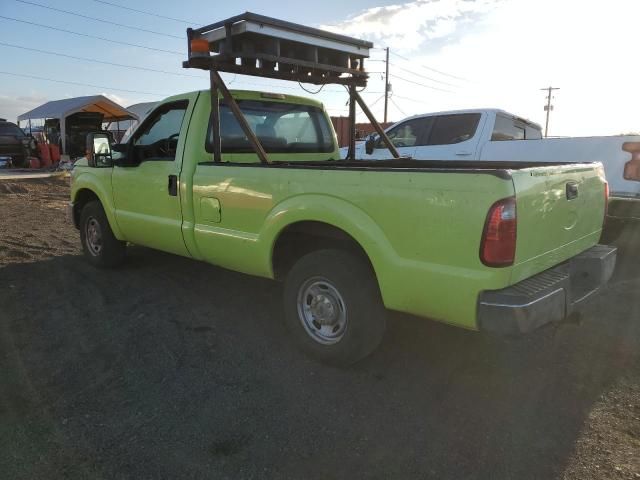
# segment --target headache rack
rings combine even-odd
[[[355,143],[356,103],[360,106],[389,150],[396,159],[401,157],[359,94],[357,89],[366,87],[368,75],[363,64],[374,44],[369,42],[273,18],[248,12],[198,29],[187,29],[188,49],[188,60],[182,63],[184,68],[196,68],[210,71],[211,103],[211,121],[213,132],[213,162],[221,162],[219,93],[228,105],[254,150],[263,164],[270,163],[262,144],[250,127],[237,103],[229,91],[219,73],[224,72],[320,85],[337,84],[345,86],[349,96],[349,145],[347,160],[353,160],[355,156]]]

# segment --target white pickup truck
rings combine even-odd
[[[568,162],[597,161],[603,163],[611,194],[607,223],[608,231],[614,238],[629,221],[640,222],[640,135],[588,137],[554,138],[542,138],[540,125],[498,109],[474,109],[468,110],[437,112],[413,116],[396,123],[387,129],[386,133],[402,155],[419,160],[503,161],[512,160],[527,162]],[[371,136],[367,141],[357,143],[355,158],[364,160],[385,159],[390,155],[377,136]],[[346,156],[346,149],[341,149],[342,156]]]

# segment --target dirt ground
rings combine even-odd
[[[141,248],[131,247],[126,265],[117,271],[97,271],[82,260],[77,231],[63,220],[68,188],[66,179],[0,184],[0,477],[10,479],[201,479],[415,479],[640,479],[640,233],[626,232],[616,275],[604,293],[589,301],[581,323],[546,329],[516,340],[499,339],[392,313],[385,342],[373,356],[349,369],[332,369],[310,361],[293,348],[280,321],[280,285]]]

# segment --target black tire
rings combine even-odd
[[[86,204],[82,209],[80,217],[80,231],[81,241],[85,257],[89,262],[95,266],[103,268],[111,268],[117,266],[123,262],[126,250],[126,242],[120,241],[114,236],[103,208],[99,201],[93,201]],[[96,228],[99,236],[99,242],[95,235]]]
[[[386,311],[382,302],[375,274],[369,264],[358,256],[343,250],[328,249],[311,252],[298,260],[287,275],[284,286],[284,297],[285,323],[299,347],[307,354],[325,363],[338,366],[345,366],[357,362],[373,352],[383,339],[386,323]],[[312,291],[320,293],[314,296]]]

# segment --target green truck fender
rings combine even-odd
[[[120,230],[117,223],[111,194],[105,190],[104,185],[111,185],[110,181],[105,182],[104,179],[100,178],[92,172],[83,171],[73,178],[73,182],[71,190],[71,196],[74,212],[74,221],[79,220],[80,213],[83,206],[89,201],[97,197],[101,204],[104,210],[114,235],[119,240],[126,240]],[[108,170],[110,174],[111,169],[94,169],[101,173]]]
[[[362,249],[367,256],[377,276],[384,300],[386,289],[384,283],[385,276],[384,272],[389,266],[399,261],[398,256],[384,233],[371,217],[355,205],[339,198],[325,195],[311,194],[303,194],[290,197],[275,206],[266,217],[258,241],[261,259],[266,270],[271,278],[276,277],[273,266],[274,253],[278,241],[291,226],[303,222],[317,222],[340,230],[352,238]]]

